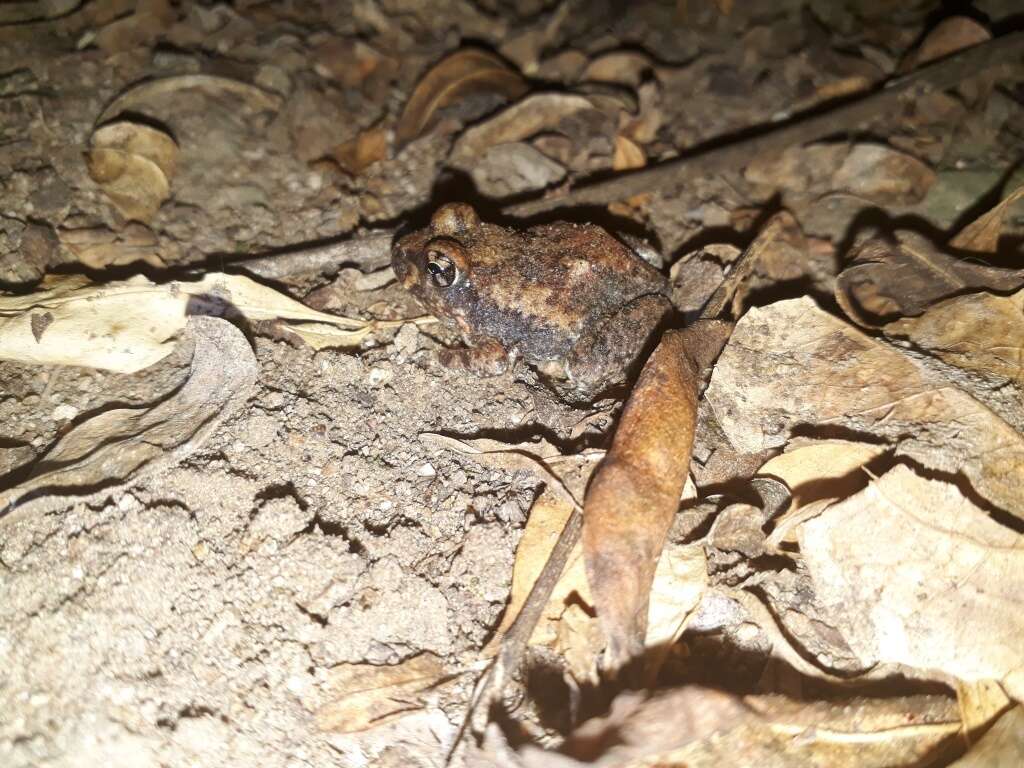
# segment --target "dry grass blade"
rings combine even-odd
[[[399,147],[421,135],[431,122],[438,110],[472,94],[492,92],[510,99],[519,98],[527,89],[527,85],[519,73],[511,69],[498,57],[484,50],[475,48],[466,48],[455,52],[443,59],[427,72],[417,85],[405,107],[397,125],[396,136]]]

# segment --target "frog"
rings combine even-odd
[[[483,222],[471,204],[452,202],[437,208],[427,226],[396,239],[392,248],[392,266],[399,283],[432,314],[461,334],[463,345],[439,351],[441,364],[483,376],[502,375],[520,358],[536,370],[558,395],[570,402],[587,402],[625,382],[673,311],[667,278],[601,226],[562,221],[521,229]]]

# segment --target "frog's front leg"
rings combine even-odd
[[[442,349],[439,353],[439,360],[446,367],[468,371],[480,377],[487,377],[500,375],[508,369],[510,362],[510,355],[504,346],[496,339],[492,337],[479,337],[471,339],[471,346]]]
[[[668,298],[657,293],[639,297],[623,306],[620,310],[585,329],[566,359],[565,366],[568,386],[562,388],[564,394],[575,400],[588,400],[610,387],[624,382],[654,339],[654,335],[673,308]]]

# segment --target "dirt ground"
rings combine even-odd
[[[321,730],[313,714],[324,704],[331,668],[346,663],[394,664],[428,650],[454,665],[471,665],[499,622],[510,588],[516,546],[541,482],[529,473],[489,468],[422,439],[423,432],[517,442],[541,435],[568,453],[605,444],[618,406],[569,407],[523,365],[489,380],[439,364],[436,351],[455,337],[427,325],[377,331],[358,350],[312,349],[259,324],[246,328],[258,362],[257,388],[241,411],[173,468],[47,514],[0,523],[0,765],[142,767],[441,765],[473,682],[468,676],[406,722],[398,738],[386,729],[351,735]],[[539,62],[573,48],[590,54],[627,46],[679,70],[662,92],[654,157],[762,122],[798,105],[826,80],[886,74],[943,11],[937,2],[879,14],[871,2],[737,3],[730,15],[693,2],[681,19],[674,3],[356,1],[171,5],[170,17],[100,35],[136,4],[93,1],[59,19],[0,27],[0,284],[24,293],[47,272],[85,273],[99,280],[171,269],[216,269],[241,256],[321,239],[422,224],[436,205],[465,198],[487,215],[498,207],[475,191],[465,174],[441,172],[461,122],[474,119],[495,105],[475,104],[478,114],[453,112],[438,128],[353,175],[321,159],[330,149],[395,118],[426,67],[468,40],[503,52],[538,51]],[[187,73],[222,74],[261,85],[281,98],[281,109],[256,111],[245,99],[212,98],[198,89],[157,95],[150,104],[183,151],[171,196],[148,225],[161,265],[81,266],[60,232],[126,224],[91,177],[82,158],[97,120],[112,99],[138,80]],[[0,362],[0,476],[10,482],[72,425],[111,406],[146,405],[175,390],[187,375],[191,350],[184,344],[155,366],[127,375],[83,368]],[[738,173],[654,191],[643,204],[644,222],[601,210],[579,214],[609,227],[647,236],[669,264],[704,244],[744,245],[756,220],[779,203]],[[1024,152],[1024,81],[929,157],[939,177],[931,195],[907,210],[943,229],[964,219]],[[394,284],[361,292],[317,273],[276,284],[298,299],[326,286],[334,311],[353,317],[410,318],[420,313]],[[350,53],[339,56],[329,43],[359,40],[388,52],[396,65],[391,76],[365,89],[344,83]],[[836,244],[849,236],[852,212],[819,207],[801,221],[808,234]],[[831,267],[813,268],[772,288],[772,296],[821,295]],[[973,13],[1006,30],[1020,23],[1014,1],[975,3]],[[755,679],[757,639],[743,657]]]

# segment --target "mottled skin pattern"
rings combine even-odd
[[[442,206],[433,216],[430,226],[401,238],[393,248],[393,266],[400,282],[434,315],[457,326],[469,348],[443,352],[443,363],[469,369],[481,375],[495,375],[503,372],[517,355],[540,370],[563,396],[576,401],[587,400],[612,385],[623,381],[653,332],[671,309],[666,278],[600,227],[561,222],[520,231],[481,222],[471,206],[455,203]]]

